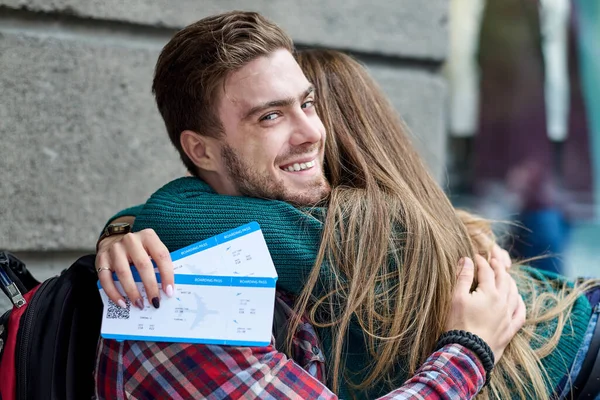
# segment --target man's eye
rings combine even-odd
[[[304,103],[303,103],[301,107],[304,109],[308,108],[313,107],[315,102],[313,101],[315,100],[311,100],[309,101],[308,101]]]
[[[264,116],[259,120],[262,121],[271,121],[276,119],[280,116],[276,113],[271,113]]]

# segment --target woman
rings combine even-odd
[[[312,323],[318,327],[329,357],[331,386],[334,391],[350,388],[360,395],[370,398],[400,383],[418,367],[433,350],[436,340],[444,330],[457,272],[456,261],[465,255],[474,256],[477,244],[490,248],[491,241],[484,240],[490,224],[463,213],[462,221],[439,186],[429,174],[407,137],[404,126],[383,94],[361,65],[342,53],[318,50],[299,53],[298,61],[319,92],[317,110],[330,134],[326,148],[326,170],[332,190],[326,209],[316,210],[302,222],[303,234],[289,238],[311,254],[289,264],[289,255],[280,255],[269,245],[284,290],[298,296],[295,315],[309,314]],[[569,370],[588,326],[591,312],[589,304],[580,294],[593,283],[574,289],[565,288],[559,279],[550,284],[545,276],[525,270],[515,272],[529,305],[529,324],[510,344],[492,376],[491,383],[482,393],[482,398],[548,398]],[[169,198],[159,191],[148,202],[136,220],[136,230],[152,227],[171,250],[193,242],[210,232],[189,225],[177,233],[167,232],[156,226],[156,209]],[[272,211],[277,219],[283,213],[294,213],[279,202],[271,202],[273,207],[261,208],[264,200],[238,198],[234,204],[247,210],[256,207],[256,215],[268,242]],[[573,335],[561,335],[567,322],[573,326]],[[561,369],[555,367],[561,360],[569,360]]]
[[[336,329],[343,333],[352,314],[357,315],[363,327],[376,327],[366,330],[370,348],[391,356],[378,358],[370,374],[360,386],[371,384],[377,376],[388,372],[394,359],[393,353],[404,352],[409,356],[409,372],[414,370],[439,333],[436,311],[447,309],[450,294],[439,292],[452,287],[452,277],[444,275],[456,255],[450,251],[473,252],[473,246],[461,230],[451,231],[456,217],[445,195],[428,174],[419,156],[411,145],[400,120],[375,83],[360,65],[345,55],[333,52],[311,51],[300,54],[299,63],[320,91],[330,91],[322,97],[334,97],[336,101],[324,102],[318,111],[328,131],[337,130],[329,145],[341,140],[347,141],[342,146],[330,145],[325,159],[345,159],[344,166],[329,164],[329,177],[333,190],[329,204],[319,261],[345,257],[343,276],[361,273],[365,282],[380,281],[380,285],[368,285],[369,293],[361,292],[356,279],[357,287],[345,287],[340,279],[335,282],[336,297],[342,295],[347,303]],[[531,273],[514,270],[523,293],[528,296],[529,325],[510,344],[496,369],[489,389],[481,395],[505,399],[517,394],[519,398],[547,398],[553,389],[543,376],[557,361],[543,356],[555,351],[567,313],[580,291],[557,290],[551,296],[554,307],[542,306],[546,294],[534,286]],[[362,230],[379,239],[369,242],[369,252],[359,254],[353,240],[338,239],[335,233],[326,228],[336,226],[343,220],[346,224],[345,232],[356,233]],[[405,252],[394,261],[399,265],[397,281],[381,278],[381,271],[368,270],[369,266],[384,266],[386,251],[393,254],[400,248]],[[561,314],[555,334],[548,338],[535,337],[535,324],[552,319]],[[315,268],[302,294],[300,312],[308,306],[309,295],[319,275]],[[395,240],[392,226],[412,227],[413,236],[399,239],[397,244],[388,244],[390,240]],[[437,299],[424,299],[417,294],[429,284],[431,290],[441,294]],[[471,219],[469,225],[490,233],[489,225],[482,220]],[[394,291],[395,310],[388,299],[376,292]],[[411,326],[414,310],[427,310],[417,317],[417,327]],[[381,300],[386,305],[380,313],[370,305]],[[338,333],[335,354],[340,356],[343,343]],[[348,134],[341,134],[339,120],[345,121],[349,130]],[[387,221],[389,225],[369,224],[370,218]],[[395,282],[404,282],[413,286],[393,288]],[[589,314],[582,317],[579,323],[587,326]],[[378,342],[377,335],[395,339]],[[538,351],[532,350],[531,341],[537,341]],[[431,282],[433,274],[438,274],[436,284]],[[349,85],[338,84],[336,80],[353,83]],[[430,272],[430,276],[420,273],[425,269]],[[463,214],[463,221],[469,221],[468,215]],[[343,148],[347,153],[335,154]],[[432,259],[422,259],[427,254]],[[524,388],[520,381],[528,383]]]

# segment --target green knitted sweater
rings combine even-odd
[[[293,294],[299,294],[308,275],[312,269],[320,243],[322,222],[318,216],[323,214],[323,209],[311,210],[311,214],[296,208],[285,202],[244,197],[220,195],[216,193],[204,182],[196,178],[186,177],[174,180],[155,192],[145,205],[126,210],[117,215],[132,215],[136,217],[133,230],[138,231],[148,228],[153,228],[169,250],[173,251],[253,221],[259,222],[278,274],[278,288]],[[542,360],[549,373],[548,388],[555,387],[573,362],[581,343],[591,315],[591,307],[583,295],[576,303],[571,314],[570,326],[566,327],[556,351]],[[358,327],[354,325],[349,334],[348,341],[347,366],[353,371],[359,371],[368,366],[364,340]],[[554,290],[550,280],[563,279],[528,269],[534,277],[548,283],[539,285],[540,291]],[[372,399],[385,393],[391,388],[382,386],[360,393],[352,393],[359,398]],[[331,351],[331,342],[328,332],[320,329],[319,333],[326,356]],[[395,385],[400,386],[408,377],[400,366]],[[550,335],[553,325],[547,324],[537,330],[543,335]],[[351,397],[349,387],[341,386],[339,396],[346,398]],[[322,277],[327,280],[327,268],[322,266]]]

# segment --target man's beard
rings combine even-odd
[[[295,193],[291,193],[285,186],[284,181],[266,173],[262,174],[253,170],[250,165],[244,162],[238,155],[232,147],[224,144],[221,153],[224,160],[230,177],[240,194],[245,196],[252,197],[285,201],[300,206],[312,206],[326,198],[330,191],[330,187],[327,181],[323,175],[317,176],[314,181],[307,183],[306,188]]]

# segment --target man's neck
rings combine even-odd
[[[196,177],[200,179],[206,183],[217,193],[223,195],[240,196],[240,194],[236,187],[231,183],[229,179],[223,177],[219,174],[215,172],[209,171],[198,171]]]

